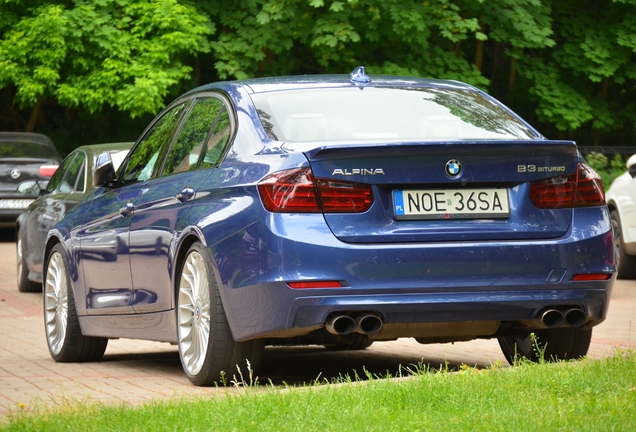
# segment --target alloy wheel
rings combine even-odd
[[[44,300],[45,310],[45,324],[47,339],[51,350],[53,354],[59,354],[63,347],[67,328],[68,318],[68,280],[63,259],[59,252],[54,252],[50,259],[46,275]]]
[[[179,332],[179,345],[184,367],[190,375],[197,375],[203,366],[207,352],[210,335],[210,295],[208,274],[204,258],[196,251],[192,251],[188,256],[185,262],[180,280],[177,315]]]
[[[18,236],[16,248],[17,260],[17,279],[19,284],[22,279],[23,275],[22,276],[23,270],[23,264],[22,259],[23,261],[22,241],[20,237]]]

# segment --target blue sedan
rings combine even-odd
[[[50,353],[56,361],[97,361],[103,356],[109,338],[134,338],[177,343],[185,373],[195,385],[211,385],[249,363],[255,370],[266,345],[316,344],[337,349],[363,349],[375,342],[411,337],[424,344],[497,337],[508,360],[519,356],[538,361],[534,343],[544,347],[547,359],[579,358],[588,352],[593,327],[605,319],[615,274],[611,224],[599,175],[584,163],[574,142],[549,140],[500,103],[474,87],[459,82],[399,77],[369,76],[361,66],[348,75],[286,77],[215,83],[194,89],[170,104],[146,129],[116,173],[106,153],[102,155],[93,180],[99,187],[90,199],[76,207],[49,232],[45,255],[44,301],[46,334]]]

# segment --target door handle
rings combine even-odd
[[[134,206],[132,202],[130,201],[129,201],[124,204],[124,205],[119,211],[120,215],[121,215],[125,217],[132,213],[134,209]]]
[[[178,200],[182,203],[194,197],[195,193],[194,189],[189,186],[185,186],[180,192],[175,195],[175,198]]]

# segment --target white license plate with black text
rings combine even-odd
[[[32,199],[0,199],[0,209],[26,209],[34,200]]]
[[[396,219],[465,219],[508,218],[510,214],[508,192],[507,188],[480,188],[478,189],[433,190],[393,190],[393,198],[394,214]]]

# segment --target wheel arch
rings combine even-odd
[[[610,219],[611,217],[611,213],[615,211],[618,215],[620,221],[622,221],[622,217],[619,205],[612,199],[607,202],[608,211],[610,215]],[[622,227],[619,228],[621,228],[619,233],[623,242],[625,241],[625,240],[623,236],[623,232]]]
[[[173,276],[173,297],[172,295],[173,308],[176,308],[178,291],[179,279],[178,281],[179,272],[182,266],[188,251],[193,244],[198,241],[206,247],[206,241],[201,231],[196,226],[183,231],[178,243],[174,259]]]
[[[74,296],[77,300],[77,293],[75,285],[75,280],[77,280],[79,269],[69,251],[67,247],[64,247],[65,241],[59,232],[50,232],[45,243],[43,256],[44,258],[42,272],[43,284],[46,284],[46,266],[52,250],[56,245],[61,244],[64,250],[69,268],[71,288]],[[77,309],[77,302],[76,307]]]

